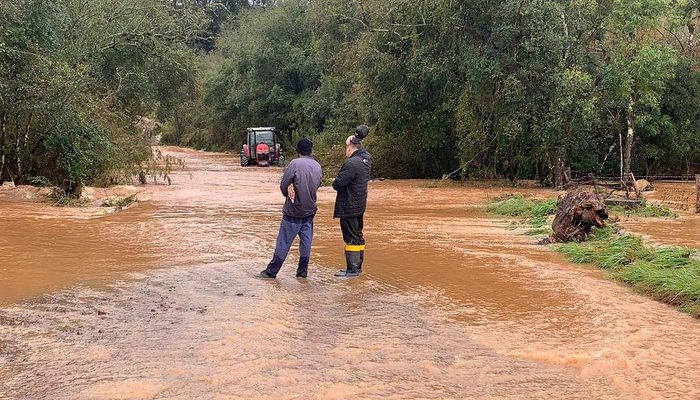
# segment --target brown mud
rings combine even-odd
[[[238,157],[168,147],[168,152],[185,160],[193,178],[184,172],[172,173],[173,186],[145,187],[138,205],[115,215],[88,217],[34,202],[0,199],[0,399],[20,399],[452,398],[573,399],[673,398],[688,399],[700,397],[696,383],[700,372],[700,322],[606,279],[600,270],[573,265],[528,238],[506,229],[507,222],[486,218],[483,205],[487,198],[514,191],[495,188],[420,188],[416,181],[372,182],[366,222],[367,251],[366,274],[359,279],[337,280],[331,275],[342,263],[342,244],[337,222],[331,218],[333,190],[322,187],[309,280],[294,279],[295,248],[276,281],[259,281],[250,277],[270,260],[283,200],[277,188],[280,169],[238,168]],[[543,191],[520,189],[540,196]]]
[[[654,192],[645,192],[643,197],[651,203],[661,204],[666,206],[678,213],[679,218],[623,218],[621,222],[623,227],[629,232],[640,235],[653,244],[668,246],[684,246],[700,250],[700,214],[694,213],[696,196],[694,182],[654,183]]]

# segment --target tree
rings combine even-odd
[[[197,146],[234,146],[247,125],[276,124],[293,136],[312,135],[323,144],[349,133],[361,121],[372,125],[372,134],[366,143],[375,157],[375,173],[389,177],[439,177],[449,171],[451,176],[519,179],[536,177],[542,184],[562,186],[565,171],[615,173],[616,149],[620,148],[620,174],[645,167],[647,172],[659,169],[660,160],[673,159],[665,171],[689,170],[696,138],[695,88],[698,82],[695,28],[700,23],[697,0],[678,2],[667,0],[505,0],[471,0],[467,1],[425,0],[308,1],[290,0],[245,8],[202,64],[214,68],[203,88],[204,100],[192,107],[211,111],[212,118],[188,117],[191,135],[173,135],[186,143],[195,136]]]
[[[659,130],[658,118],[663,91],[667,83],[673,76],[676,54],[672,49],[658,42],[654,29],[661,20],[662,25],[673,17],[668,0],[635,1],[615,0],[610,13],[604,22],[607,32],[602,41],[606,63],[602,69],[608,106],[613,109],[624,109],[626,131],[624,135],[620,131],[621,153],[621,175],[630,174],[632,167],[633,148],[638,130],[647,133],[655,132]]]
[[[8,7],[0,7],[0,18],[3,23],[0,32],[0,158],[2,162],[2,179],[12,179],[18,183],[26,183],[39,176],[62,188],[70,195],[78,196],[83,185],[90,183],[108,183],[120,175],[127,174],[150,154],[146,142],[139,137],[132,124],[138,115],[157,110],[165,115],[172,109],[173,95],[192,75],[193,54],[185,47],[196,36],[201,18],[197,13],[175,11],[162,1],[110,0],[21,0]]]
[[[206,101],[213,109],[215,124],[225,128],[230,135],[230,148],[242,138],[247,126],[276,126],[289,134],[293,131],[310,126],[314,123],[305,119],[305,110],[319,84],[319,76],[311,48],[312,38],[304,2],[286,2],[278,7],[270,9],[251,9],[242,13],[234,30],[223,39],[221,52],[227,57],[219,69],[211,76],[207,84]]]

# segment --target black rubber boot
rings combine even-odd
[[[268,270],[264,270],[259,273],[254,275],[255,278],[264,279],[275,279],[275,276],[270,275],[267,271]]]
[[[362,250],[358,253],[360,253],[359,270],[360,274],[362,272],[362,268],[364,261],[364,256],[365,252],[366,251]]]
[[[341,270],[336,273],[335,276],[340,277],[353,277],[358,276],[361,272],[361,256],[359,251],[345,251],[346,261],[347,265],[346,270]]]
[[[299,260],[298,268],[296,273],[296,277],[303,278],[307,278],[308,270],[309,258],[307,257],[301,257]]]
[[[255,277],[264,278],[272,278],[274,279],[284,263],[284,259],[281,259],[274,255],[273,258],[265,270],[260,273]]]

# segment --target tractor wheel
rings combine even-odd
[[[248,166],[250,161],[248,157],[246,157],[245,153],[242,149],[240,158],[241,162],[241,166],[245,167]]]
[[[281,167],[285,167],[285,163],[284,156],[282,155],[280,155],[278,159],[276,161],[276,165]]]

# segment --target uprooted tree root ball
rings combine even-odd
[[[580,242],[585,240],[594,226],[600,228],[605,226],[605,220],[609,217],[605,205],[594,192],[583,190],[575,190],[559,197],[557,204],[556,214],[552,226],[553,233],[548,240],[551,243],[557,242],[562,243],[574,241]]]

